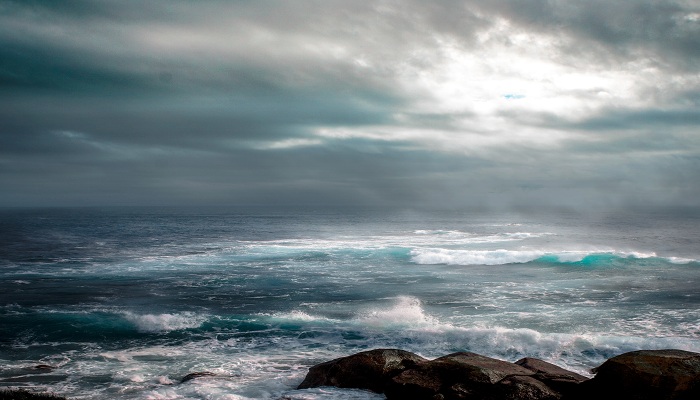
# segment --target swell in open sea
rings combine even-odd
[[[504,214],[459,212],[419,213],[406,211],[233,208],[114,208],[110,209],[8,209],[0,211],[0,387],[21,387],[48,391],[78,399],[314,399],[379,399],[383,396],[362,391],[325,388],[295,391],[310,365],[363,350],[382,347],[401,348],[431,358],[457,351],[470,351],[510,361],[531,355],[584,374],[607,358],[630,350],[672,348],[700,352],[700,224],[698,213],[558,213]],[[188,372],[214,372],[212,377],[179,382]]]

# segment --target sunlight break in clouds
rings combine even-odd
[[[585,59],[577,60],[560,57],[559,48],[566,45],[567,38],[520,31],[502,18],[490,28],[478,33],[478,48],[462,48],[458,42],[448,38],[435,40],[438,45],[434,53],[439,55],[423,68],[413,68],[410,63],[403,64],[397,80],[401,86],[422,95],[414,97],[407,112],[425,115],[452,115],[452,125],[443,129],[436,127],[416,128],[403,121],[401,115],[396,115],[394,127],[322,128],[315,133],[319,136],[346,139],[354,137],[379,140],[410,141],[442,151],[456,151],[467,152],[484,147],[505,146],[521,143],[547,148],[572,135],[563,129],[554,131],[544,126],[540,119],[544,113],[550,118],[575,121],[591,117],[609,107],[649,107],[650,100],[643,95],[649,84],[663,82],[662,72],[643,60],[631,62],[613,69],[589,63]]]

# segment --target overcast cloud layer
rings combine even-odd
[[[700,13],[699,1],[604,0],[386,1],[297,0],[293,1],[0,1],[0,205],[244,204],[385,205],[425,207],[515,207],[536,205],[573,207],[696,206],[700,197]]]

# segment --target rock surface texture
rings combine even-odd
[[[543,383],[550,388],[558,392],[564,396],[575,394],[578,388],[578,384],[588,380],[588,378],[539,359],[527,357],[517,361],[514,363],[535,372],[532,377]]]
[[[431,361],[406,351],[389,349],[380,349],[360,353],[313,366],[298,389],[326,386],[366,389],[385,394],[388,399],[445,400],[468,399],[491,400],[570,400],[595,399],[646,400],[700,400],[700,354],[676,350],[635,351],[612,358],[596,369],[597,375],[591,379],[538,359],[526,358],[511,363],[467,352],[454,353]]]
[[[387,381],[407,368],[412,367],[427,360],[415,354],[406,351],[393,349],[378,349],[359,353],[320,364],[312,367],[303,382],[299,385],[299,389],[327,386],[333,386],[343,388],[352,388],[365,389],[380,393],[384,392],[384,387]]]
[[[540,388],[530,387],[535,383],[528,380],[508,381],[508,384],[500,384],[505,378],[527,377],[534,375],[533,371],[515,364],[482,356],[474,353],[453,353],[431,361],[424,362],[402,372],[390,380],[385,387],[385,393],[388,399],[404,399],[408,398],[425,399],[453,399],[488,398],[493,394],[501,398],[514,392],[525,392],[529,391],[538,392]],[[527,399],[532,397],[511,397]],[[538,398],[551,398],[549,397],[534,397]]]
[[[190,373],[186,375],[181,379],[181,383],[184,383],[190,381],[194,379],[205,377],[211,377],[216,376],[216,374],[211,372],[204,371],[202,372],[196,372]]]
[[[579,398],[590,398],[594,396],[601,398],[610,398],[636,400],[700,400],[700,354],[681,350],[642,350],[627,353],[611,358],[595,370],[596,374],[594,378],[582,385]]]

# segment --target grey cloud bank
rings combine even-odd
[[[562,207],[697,206],[700,191],[700,4],[693,1],[503,1],[488,2],[344,1],[247,2],[203,1],[0,1],[0,206],[168,204],[372,205],[422,207]]]

